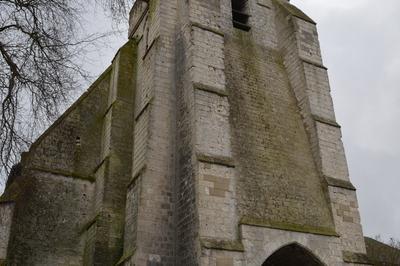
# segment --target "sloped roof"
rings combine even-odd
[[[395,248],[381,242],[368,237],[365,237],[365,241],[367,250],[367,255],[370,261],[376,265],[385,266],[399,266],[400,264],[400,249]]]

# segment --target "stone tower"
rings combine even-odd
[[[285,0],[137,0],[131,12],[128,42],[117,53],[112,64],[76,103],[61,116],[32,146],[10,178],[0,203],[0,260],[6,265],[205,265],[215,266],[264,265],[368,265],[354,186],[350,182],[339,126],[335,118],[326,68],[322,63],[315,21]]]

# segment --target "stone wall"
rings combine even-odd
[[[83,245],[84,244],[80,236],[81,230],[89,216],[90,204],[91,197],[93,193],[93,188],[90,182],[82,180],[47,172],[35,171],[28,171],[16,182],[20,183],[20,193],[15,200],[15,212],[13,217],[9,244],[7,258],[7,265],[82,265]]]
[[[134,123],[133,104],[135,100],[136,82],[136,49],[137,45],[135,40],[130,40],[119,50],[113,61],[109,88],[107,98],[107,107],[103,115],[103,121],[100,158],[101,159],[94,171],[95,179],[95,195],[91,221],[90,219],[87,234],[93,236],[87,241],[87,246],[94,250],[92,256],[90,251],[85,264],[89,265],[96,264],[115,264],[121,257],[123,253],[123,247],[125,216],[126,190],[130,180],[132,171],[131,164],[132,160],[133,140]]]
[[[68,262],[72,265],[82,265],[82,259],[84,243],[81,234],[82,229],[90,216],[91,204],[93,196],[93,171],[100,159],[102,113],[106,105],[105,97],[109,84],[109,71],[106,71],[76,103],[67,111],[31,146],[29,153],[24,154],[22,162],[22,174],[15,178],[0,199],[15,202],[15,208],[13,217],[7,259],[7,263],[19,265],[61,265]]]
[[[229,99],[232,111],[231,120],[233,127],[233,138],[235,156],[238,162],[238,197],[239,215],[246,220],[261,221],[268,223],[279,223],[296,224],[306,227],[319,227],[323,230],[335,231],[327,199],[324,193],[323,184],[315,165],[306,131],[283,64],[283,60],[278,52],[272,48],[254,44],[251,35],[237,30],[233,36],[227,36],[225,45],[229,95]]]
[[[194,190],[197,196],[193,207],[199,222],[190,224],[198,231],[201,251],[200,264],[205,265],[240,265],[244,263],[260,264],[279,247],[295,242],[305,247],[330,266],[365,262],[365,250],[353,186],[349,181],[347,166],[339,126],[335,119],[326,68],[323,65],[314,21],[295,7],[284,1],[248,1],[250,31],[246,32],[232,27],[231,1],[223,0],[209,2],[192,1],[181,9],[181,31],[182,47],[185,51],[184,70],[180,74],[183,86],[183,121],[187,124],[184,133],[193,135],[184,145],[192,145],[191,156],[195,153],[196,157],[186,169],[192,169],[185,174],[194,175]],[[188,178],[186,184],[193,184]]]
[[[179,18],[176,36],[176,62],[177,88],[176,92],[177,106],[177,138],[176,181],[177,194],[176,205],[176,221],[177,225],[176,232],[177,242],[176,249],[176,265],[196,265],[199,249],[198,250],[199,243],[195,241],[198,234],[198,224],[196,190],[196,182],[194,170],[193,159],[195,152],[193,146],[194,141],[193,136],[193,123],[192,119],[194,115],[193,93],[191,89],[187,89],[190,85],[190,81],[187,76],[190,68],[190,59],[185,52],[189,48],[190,29],[187,23],[189,15],[189,3],[184,1],[178,1],[177,3]]]
[[[8,245],[9,241],[11,228],[12,224],[12,220],[14,209],[14,203],[5,201],[6,202],[0,202],[0,265],[6,264],[5,263],[7,256]]]
[[[60,173],[66,176],[72,176],[83,179],[90,180],[94,178],[93,171],[100,161],[101,141],[101,135],[103,124],[102,117],[107,107],[107,96],[110,79],[110,72],[108,69],[76,103],[67,110],[31,147],[29,153],[25,155],[24,167],[27,168]]]
[[[130,265],[174,265],[175,259],[175,190],[175,142],[176,138],[175,131],[176,126],[175,113],[176,102],[175,95],[175,41],[176,1],[161,2],[157,0],[135,2],[133,9],[129,33],[131,37],[138,41],[137,58],[137,86],[134,113],[135,120],[133,161],[131,179],[128,185],[125,232],[125,240],[131,242],[125,244],[124,254],[120,261],[121,264]]]
[[[135,74],[133,62],[135,57],[135,41],[130,41],[118,52],[112,66],[90,87],[88,91],[59,118],[31,147],[29,153],[24,154],[22,162],[22,174],[14,179],[2,196],[0,200],[15,202],[15,211],[13,217],[7,259],[7,263],[22,265],[70,265],[115,264],[122,255],[126,188],[132,172],[130,165],[132,161],[133,103],[134,81]]]

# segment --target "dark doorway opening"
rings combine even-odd
[[[322,262],[310,252],[304,248],[297,244],[291,244],[281,248],[271,255],[261,266],[325,266]]]

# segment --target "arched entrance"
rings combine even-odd
[[[291,244],[281,248],[272,254],[261,266],[323,266],[324,264],[316,257],[309,251],[297,244]]]

